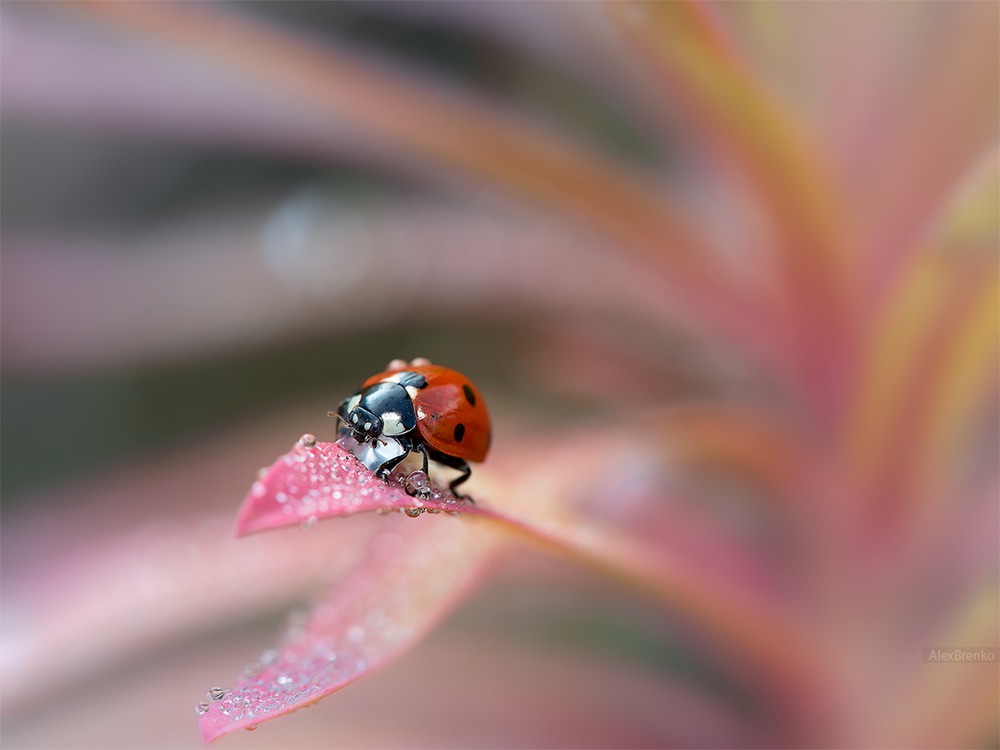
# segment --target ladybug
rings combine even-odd
[[[393,469],[413,451],[423,455],[423,472],[427,472],[429,459],[462,473],[448,487],[456,497],[467,499],[456,490],[471,475],[470,462],[478,463],[485,459],[491,442],[491,422],[484,400],[468,378],[452,369],[432,364],[427,359],[416,359],[408,364],[401,360],[391,361],[387,370],[366,379],[358,392],[342,402],[336,414],[342,423],[341,436],[352,438],[360,446],[368,448],[366,457],[359,456],[379,478],[386,480]]]

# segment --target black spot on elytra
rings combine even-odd
[[[462,387],[465,397],[469,404],[474,407],[476,404],[476,399],[475,394],[469,384],[464,384]]]
[[[455,426],[454,431],[454,437],[455,441],[460,443],[463,440],[465,432],[465,425],[462,423],[460,423]]]

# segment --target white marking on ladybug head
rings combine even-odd
[[[366,431],[371,429],[372,424],[370,421],[366,421],[363,426]]]
[[[415,399],[419,393],[418,389],[412,386],[405,386],[405,389],[411,399]]]
[[[351,419],[353,423],[357,424],[359,420],[358,414],[356,413],[352,413],[351,415]]]
[[[403,435],[406,431],[404,428],[401,416],[398,412],[392,411],[382,413],[381,418],[383,422],[383,434],[389,436]]]
[[[426,414],[422,408],[418,406],[416,410],[416,415],[418,420],[423,420],[426,418]]]

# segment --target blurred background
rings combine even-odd
[[[374,519],[353,519],[233,541],[231,520],[255,473],[307,431],[332,440],[336,426],[324,415],[391,358],[425,356],[466,373],[487,396],[494,421],[495,491],[522,467],[545,470],[545,449],[604,434],[616,460],[565,462],[550,477],[571,507],[634,534],[636,541],[743,590],[745,577],[776,595],[773,611],[806,629],[825,650],[809,668],[823,696],[779,706],[784,693],[706,635],[682,601],[641,594],[574,562],[532,551],[501,567],[430,639],[394,665],[299,714],[219,741],[219,747],[997,746],[998,666],[920,664],[921,647],[996,647],[997,525],[996,266],[997,6],[990,4],[744,4],[438,3],[4,4],[0,11],[3,739],[4,747],[199,747],[194,703],[271,643],[285,616],[350,567],[374,532]],[[721,407],[717,432],[676,430],[672,409]]]

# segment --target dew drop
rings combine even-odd
[[[311,529],[316,523],[318,519],[316,515],[311,515],[306,519],[301,522],[300,526],[302,530],[307,531]]]
[[[424,512],[424,508],[409,507],[402,509],[403,513],[409,517],[414,518],[418,517]]]
[[[253,731],[257,729],[259,725],[256,723],[255,723],[248,725],[245,729],[248,731]]]
[[[299,438],[299,442],[302,446],[307,447],[315,447],[317,440],[316,436],[310,433],[305,433]]]
[[[199,715],[203,715],[209,711],[210,705],[208,702],[198,702],[195,707],[196,713]]]
[[[287,493],[278,491],[275,495],[275,498],[278,503],[283,503],[287,502],[288,498]]]
[[[262,479],[267,476],[269,471],[269,467],[261,467],[257,473],[257,478]]]
[[[278,656],[278,651],[275,649],[269,649],[262,653],[259,660],[262,665],[268,665],[272,663],[277,660]]]
[[[359,625],[353,625],[347,629],[346,636],[349,641],[354,644],[359,644],[365,639],[365,629]]]
[[[214,686],[209,689],[208,694],[212,701],[217,701],[222,700],[226,696],[228,692],[224,687]]]
[[[257,481],[252,485],[251,492],[254,497],[261,497],[265,495],[267,491],[267,489],[263,482]]]
[[[287,675],[282,675],[277,677],[276,681],[278,685],[286,686],[292,683],[292,678]]]
[[[424,497],[430,493],[429,478],[425,472],[418,470],[409,474],[405,483],[405,491],[410,495]]]

